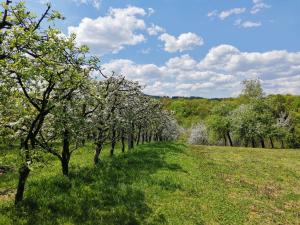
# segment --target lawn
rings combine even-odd
[[[44,165],[34,169],[29,178],[25,193],[25,202],[16,209],[13,205],[13,189],[16,184],[17,170],[12,170],[0,175],[0,224],[28,224],[32,225],[55,224],[152,224],[170,224],[174,225],[203,224],[300,224],[300,151],[294,150],[278,150],[201,146],[190,146],[180,143],[154,143],[141,146],[126,154],[118,154],[112,158],[108,156],[106,148],[101,165],[95,167],[92,162],[93,152],[90,144],[76,152],[71,160],[70,171],[70,179],[61,176],[60,164],[48,156],[40,165]],[[0,162],[8,164],[15,160],[15,153],[11,151],[2,151]]]

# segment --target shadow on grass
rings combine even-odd
[[[170,164],[165,161],[165,157],[166,153],[179,153],[183,151],[184,145],[168,143],[156,143],[145,145],[123,155],[116,156],[112,158],[107,158],[97,167],[82,167],[71,171],[69,179],[59,175],[55,177],[40,179],[30,183],[28,190],[27,197],[22,205],[17,209],[8,208],[2,209],[0,213],[5,213],[13,220],[13,224],[30,224],[34,225],[51,224],[160,224],[165,224],[166,218],[161,214],[155,214],[145,201],[145,195],[144,191],[145,183],[150,175],[161,169],[176,170],[183,170],[178,164]]]

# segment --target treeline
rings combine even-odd
[[[19,180],[15,200],[16,204],[22,201],[25,185],[33,164],[41,153],[46,153],[54,156],[60,161],[63,175],[68,176],[69,172],[69,162],[73,152],[88,141],[93,141],[95,154],[93,159],[95,164],[99,163],[102,149],[105,144],[110,146],[110,156],[114,155],[116,143],[120,142],[121,147],[120,151],[124,152],[126,143],[129,151],[136,145],[146,142],[172,140],[177,138],[179,127],[168,111],[164,110],[160,102],[143,94],[141,86],[136,82],[127,80],[122,76],[112,74],[108,76],[101,69],[99,59],[90,55],[87,46],[78,46],[75,42],[75,36],[66,37],[58,30],[54,28],[53,22],[57,19],[63,19],[62,15],[56,11],[52,11],[49,4],[43,15],[39,18],[27,10],[23,2],[13,5],[11,1],[7,1],[1,14],[0,33],[0,76],[0,144],[6,146],[13,145],[19,143],[22,162],[19,166]],[[41,25],[47,19],[48,24]]]
[[[296,101],[290,102],[286,96],[276,95],[265,96],[259,80],[244,80],[244,87],[243,91],[238,101],[221,101],[209,110],[209,114],[200,122],[194,124],[191,129],[191,133],[188,141],[193,144],[206,144],[230,146],[235,146],[281,148],[300,148],[300,101],[299,97],[293,99]]]

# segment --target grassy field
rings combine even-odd
[[[179,143],[155,143],[140,146],[130,153],[118,154],[112,158],[105,155],[100,166],[94,167],[92,163],[92,146],[88,145],[76,153],[72,159],[70,170],[70,179],[62,177],[59,162],[47,157],[47,166],[33,170],[29,178],[24,203],[16,210],[13,206],[13,192],[16,181],[17,175],[15,170],[0,175],[0,224],[29,224],[33,225],[54,224],[105,224],[170,224],[174,225],[203,224],[300,224],[300,151],[292,150],[277,150],[219,147],[189,146]],[[1,152],[1,161],[12,162],[15,158],[15,152]]]

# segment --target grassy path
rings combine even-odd
[[[124,155],[120,154],[112,158],[105,155],[102,164],[95,168],[92,163],[92,146],[87,146],[76,153],[72,159],[70,179],[62,177],[59,164],[50,158],[46,159],[51,165],[41,168],[36,168],[31,174],[26,191],[26,200],[17,213],[13,208],[12,195],[9,194],[16,182],[16,170],[0,176],[0,224],[98,224],[179,224],[275,224],[300,224],[300,151],[290,150],[270,150],[196,146],[188,146],[178,143],[160,143],[140,146],[132,152]],[[13,153],[0,154],[2,161],[14,160]]]

